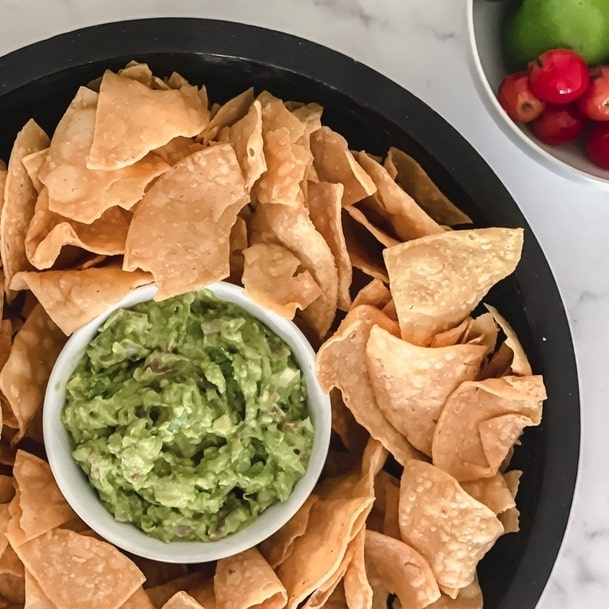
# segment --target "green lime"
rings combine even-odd
[[[527,63],[546,50],[556,48],[569,48],[580,54],[588,64],[593,64],[601,62],[609,58],[609,0],[523,0],[519,7],[507,15],[504,33],[504,50],[508,67],[513,70],[525,68]]]

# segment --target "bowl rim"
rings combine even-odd
[[[476,35],[474,19],[474,5],[483,0],[466,0],[466,24],[469,49],[468,63],[473,76],[474,84],[486,109],[495,119],[495,123],[506,136],[523,152],[531,159],[564,178],[577,181],[577,183],[586,184],[594,183],[598,187],[609,189],[609,170],[606,177],[596,175],[574,166],[547,151],[536,140],[529,136],[513,121],[509,117],[499,103],[495,93],[490,85],[481,61],[476,40]]]
[[[509,227],[524,227],[527,235],[521,263],[515,274],[518,290],[527,296],[525,316],[535,338],[539,360],[544,364],[556,402],[552,404],[553,416],[544,420],[541,425],[551,429],[544,446],[545,468],[539,486],[539,500],[531,517],[531,527],[519,561],[495,609],[521,609],[535,606],[545,586],[558,554],[569,518],[577,475],[580,445],[580,396],[575,353],[565,309],[550,267],[536,238],[511,195],[490,167],[458,132],[426,104],[389,78],[341,53],[292,35],[230,21],[171,17],[112,22],[67,32],[12,52],[0,59],[0,99],[35,81],[60,73],[66,69],[110,62],[120,56],[142,57],[163,54],[190,54],[208,56],[212,60],[237,59],[295,74],[340,94],[364,109],[372,110],[400,129],[450,175],[452,182],[472,200],[484,205],[486,221]],[[564,454],[570,454],[570,461],[564,462]],[[544,299],[531,297],[543,293]]]
[[[54,364],[45,393],[43,411],[43,435],[49,465],[61,492],[76,514],[92,529],[108,541],[133,554],[155,560],[178,563],[191,563],[211,561],[233,555],[257,545],[272,535],[294,515],[312,493],[326,461],[331,435],[331,408],[329,395],[320,388],[315,371],[315,352],[307,339],[295,323],[265,308],[248,297],[243,288],[226,282],[215,282],[205,287],[222,301],[237,304],[270,329],[290,346],[304,375],[308,396],[308,407],[315,429],[313,445],[305,475],[298,480],[288,499],[267,509],[252,523],[234,534],[217,541],[207,542],[190,541],[164,543],[147,535],[134,525],[119,522],[104,508],[86,476],[72,458],[69,435],[59,418],[65,399],[65,385],[97,330],[114,311],[153,300],[158,288],[152,283],[135,288],[91,321],[79,329],[69,338]]]

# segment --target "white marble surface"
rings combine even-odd
[[[358,59],[405,86],[445,117],[477,148],[512,192],[540,241],[559,284],[573,330],[579,366],[583,409],[583,440],[579,480],[570,525],[557,563],[538,609],[598,609],[609,606],[609,487],[606,464],[609,460],[609,374],[609,237],[609,193],[592,186],[572,183],[538,166],[511,144],[493,123],[476,95],[468,68],[465,23],[465,0],[43,0],[0,0],[0,54],[64,31],[91,24],[147,16],[194,16],[226,19],[269,27],[309,38]]]

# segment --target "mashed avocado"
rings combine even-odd
[[[304,474],[313,443],[313,427],[308,415],[304,377],[286,343],[239,306],[217,300],[209,291],[202,290],[163,301],[144,303],[114,312],[98,331],[67,384],[63,422],[73,441],[73,457],[88,477],[105,507],[120,521],[134,524],[151,536],[167,542],[175,540],[218,540],[245,527],[272,504],[286,500],[297,482]]]

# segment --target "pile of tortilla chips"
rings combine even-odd
[[[542,377],[534,375],[514,330],[494,307],[479,305],[493,285],[514,271],[521,255],[523,230],[499,228],[463,229],[471,220],[444,196],[414,159],[394,147],[382,158],[349,149],[346,139],[321,123],[321,106],[282,101],[270,93],[247,90],[222,105],[208,103],[206,88],[192,85],[176,72],[163,81],[145,65],[134,63],[79,89],[50,138],[32,119],[18,133],[7,167],[0,166],[0,244],[3,286],[0,336],[0,608],[71,609],[75,607],[158,609],[297,609],[383,609],[389,604],[407,609],[477,609],[483,603],[475,567],[501,534],[519,530],[515,498],[521,472],[508,469],[513,449],[525,427],[539,425],[545,393]],[[317,378],[332,397],[334,440],[324,474],[315,491],[289,523],[255,549],[206,565],[163,564],[128,555],[101,539],[75,515],[60,494],[45,458],[40,423],[45,384],[66,337],[138,285],[156,281],[161,299],[226,279],[241,284],[254,300],[301,325],[318,351]]]

